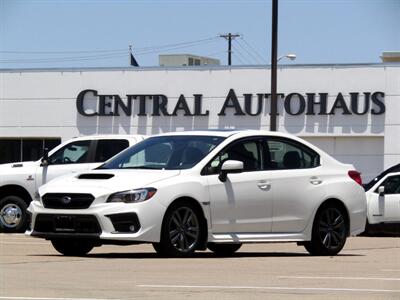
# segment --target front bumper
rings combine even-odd
[[[31,226],[25,234],[29,236],[48,239],[63,238],[84,238],[91,239],[139,242],[159,242],[161,230],[162,220],[166,210],[165,206],[155,199],[151,199],[140,203],[95,203],[87,209],[52,209],[43,207],[42,203],[38,201],[32,201],[28,209],[32,216]]]

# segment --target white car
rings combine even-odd
[[[67,141],[59,145],[49,152],[45,154],[41,160],[36,161],[20,162],[0,165],[0,232],[24,232],[28,224],[28,220],[26,210],[30,203],[36,196],[39,187],[43,184],[61,175],[89,170],[99,166],[108,159],[117,154],[126,148],[144,139],[141,135],[104,135],[100,136],[91,136],[75,138]]]
[[[367,218],[366,235],[400,235],[400,174],[399,165],[396,165],[383,172],[366,185],[365,185],[367,200]]]
[[[239,249],[242,243],[267,242],[296,242],[304,246],[312,255],[335,255],[343,248],[347,236],[360,233],[365,230],[366,214],[366,200],[359,173],[351,166],[340,163],[316,147],[299,138],[287,134],[259,131],[205,131],[172,133],[151,137],[124,151],[95,170],[57,179],[40,188],[40,199],[31,203],[29,210],[32,214],[31,228],[25,234],[50,240],[57,251],[65,255],[86,255],[93,247],[105,244],[120,244],[153,243],[155,250],[161,255],[179,257],[192,255],[194,251],[208,248],[218,254],[229,255]]]

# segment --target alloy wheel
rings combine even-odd
[[[344,217],[339,209],[332,207],[328,207],[322,214],[319,223],[319,232],[320,238],[322,242],[326,249],[335,249],[341,246],[346,236],[346,225]]]
[[[179,251],[182,252],[187,252],[192,250],[196,245],[199,239],[200,234],[200,230],[199,221],[195,212],[191,208],[187,207],[180,207],[173,213],[169,223],[169,237],[171,245]]]

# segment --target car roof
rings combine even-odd
[[[225,129],[211,129],[209,130],[196,130],[190,131],[168,132],[164,133],[154,136],[187,136],[194,135],[213,136],[228,137],[236,135],[249,136],[264,135],[285,137],[296,138],[295,136],[288,134],[280,132],[275,132],[263,130],[243,129],[244,130],[232,129],[227,130]]]
[[[86,140],[90,139],[90,140],[109,139],[132,139],[143,138],[146,136],[142,135],[119,135],[112,134],[108,135],[90,135],[86,136],[74,137],[73,140]]]

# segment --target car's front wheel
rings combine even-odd
[[[348,226],[344,209],[333,204],[326,204],[319,209],[315,218],[312,231],[312,237],[311,241],[305,242],[304,245],[307,251],[312,255],[337,255],[343,248],[347,238]]]
[[[241,248],[242,244],[241,243],[229,244],[224,244],[208,243],[207,248],[208,246],[208,249],[215,253],[218,256],[230,256],[232,255]]]
[[[6,196],[0,200],[0,232],[14,233],[26,231],[28,220],[26,209],[27,209],[27,205],[23,199],[17,196]]]
[[[202,233],[201,215],[198,208],[194,205],[190,203],[184,203],[173,204],[167,211],[163,221],[161,233],[160,243],[154,243],[153,246],[157,253],[163,256],[174,257],[187,257],[192,255],[199,246],[201,242],[203,231]]]
[[[93,248],[94,244],[89,241],[87,241],[83,239],[52,239],[51,242],[54,248],[60,253],[67,256],[83,256],[90,252]]]

